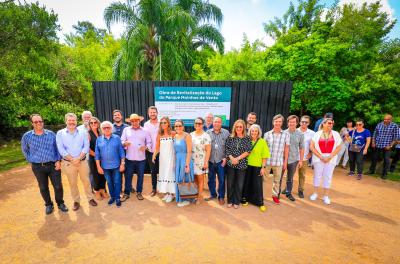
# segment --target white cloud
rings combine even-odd
[[[391,19],[393,20],[395,19],[394,12],[395,14],[395,10],[392,8],[391,7],[388,1],[389,0],[380,0],[381,4],[381,11],[383,11],[388,14]],[[377,0],[340,0],[339,5],[342,6],[342,5],[351,3],[357,6],[361,6],[364,2],[365,3],[371,4],[377,2]]]

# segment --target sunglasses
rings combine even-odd
[[[166,122],[161,122],[159,123],[164,125],[165,124],[169,124]]]
[[[111,129],[111,127],[103,127],[103,129]]]
[[[362,126],[364,124],[360,123],[356,123],[356,126]]]
[[[32,123],[36,124],[43,123],[43,121],[33,121]]]
[[[202,125],[204,123],[198,122],[193,123],[196,125]]]
[[[331,125],[333,125],[333,122],[326,122],[326,124]]]
[[[89,124],[92,124],[90,125],[94,124],[98,124],[98,122],[89,122]]]
[[[304,124],[308,124],[310,122],[306,121],[301,121],[300,123]]]
[[[175,128],[184,127],[182,125],[176,125],[174,126]]]

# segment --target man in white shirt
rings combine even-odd
[[[307,167],[308,160],[311,158],[312,154],[310,151],[310,146],[311,140],[313,137],[315,133],[313,130],[308,129],[308,127],[310,123],[310,117],[306,115],[305,115],[301,117],[300,126],[298,129],[304,136],[304,150],[303,165],[299,168],[298,172],[299,176],[299,181],[298,192],[299,198],[304,198],[304,193],[305,175]]]

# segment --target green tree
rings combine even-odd
[[[204,24],[205,21],[215,20],[219,24],[222,18],[221,10],[205,1],[188,1],[142,0],[140,1],[127,1],[126,3],[116,2],[107,7],[104,13],[104,18],[108,27],[115,22],[122,22],[126,24],[126,29],[122,43],[122,49],[115,62],[114,69],[114,79],[159,79],[159,73],[162,72],[162,79],[176,80],[189,78],[191,72],[196,49],[204,47],[216,46],[223,51],[223,36],[210,24]]]

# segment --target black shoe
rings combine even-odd
[[[287,192],[286,191],[286,187],[285,189],[281,191],[281,194],[285,195]]]
[[[289,193],[289,194],[286,195],[286,196],[289,200],[293,201],[297,200],[292,196],[293,195]]]
[[[54,206],[53,205],[50,205],[46,206],[45,212],[47,216],[48,215],[52,213],[54,209]]]
[[[68,212],[68,209],[64,203],[59,205],[58,204],[58,209],[62,211],[63,212]]]
[[[365,173],[367,175],[375,174],[375,171],[372,171],[370,170]]]
[[[117,199],[116,202],[116,206],[119,207],[121,206],[121,200]]]
[[[115,201],[115,199],[114,198],[110,198],[108,202],[108,205],[112,205]]]
[[[302,191],[299,191],[298,194],[299,198],[304,198],[304,195]]]

